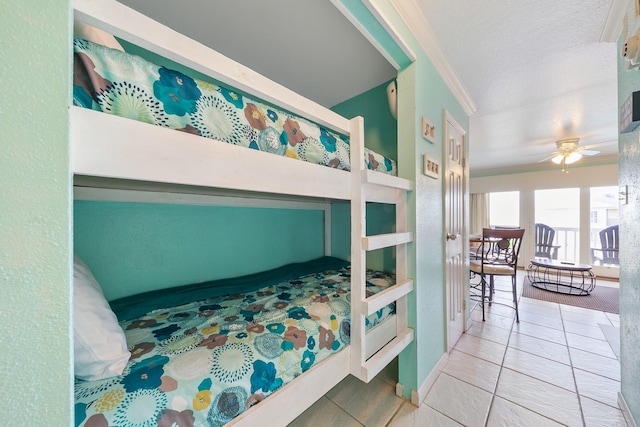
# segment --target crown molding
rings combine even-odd
[[[477,107],[453,69],[448,62],[438,43],[434,32],[415,0],[390,0],[390,2],[407,25],[426,54],[468,116],[472,115],[477,111]]]
[[[622,30],[624,17],[627,10],[628,2],[627,0],[613,0],[600,38],[600,42],[610,42],[615,43],[617,40]]]

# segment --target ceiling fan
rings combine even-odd
[[[563,172],[567,172],[567,166],[576,162],[581,159],[583,155],[592,156],[598,154],[600,151],[589,150],[590,146],[579,147],[579,138],[567,138],[556,141],[557,151],[541,161],[551,160],[553,163],[561,165]]]

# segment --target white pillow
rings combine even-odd
[[[79,257],[74,256],[73,318],[74,328],[74,371],[77,378],[85,380],[99,380],[122,374],[130,355],[128,350],[124,333],[103,294],[101,288],[89,269]]]
[[[74,37],[81,38],[116,50],[124,51],[123,48],[114,36],[106,32],[82,22],[76,20],[74,23]]]

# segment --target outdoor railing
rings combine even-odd
[[[571,227],[554,227],[556,232],[553,244],[560,246],[558,250],[558,259],[576,262],[580,261],[579,233],[579,229]],[[599,236],[599,232],[604,228],[590,228],[590,239],[589,248],[600,248],[601,246]],[[594,260],[591,259],[587,262],[593,264]]]

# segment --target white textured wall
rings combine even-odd
[[[0,17],[0,82],[2,89],[0,100],[0,305],[0,425],[13,426],[36,425],[67,426],[72,424],[72,381],[70,261],[70,181],[68,143],[68,103],[70,96],[70,2],[66,0],[4,0]]]
[[[628,185],[629,195],[628,204],[621,207],[620,230],[621,234],[620,249],[620,306],[621,328],[621,388],[623,396],[633,415],[636,423],[640,423],[640,343],[640,265],[638,261],[640,253],[640,127],[632,132],[621,134],[619,140],[619,185]],[[620,107],[632,92],[640,90],[640,70],[625,71],[623,61],[618,57],[618,103]],[[634,16],[634,2],[629,1],[629,12],[627,16]],[[633,20],[628,27],[635,30]],[[617,47],[623,46],[621,40]]]

